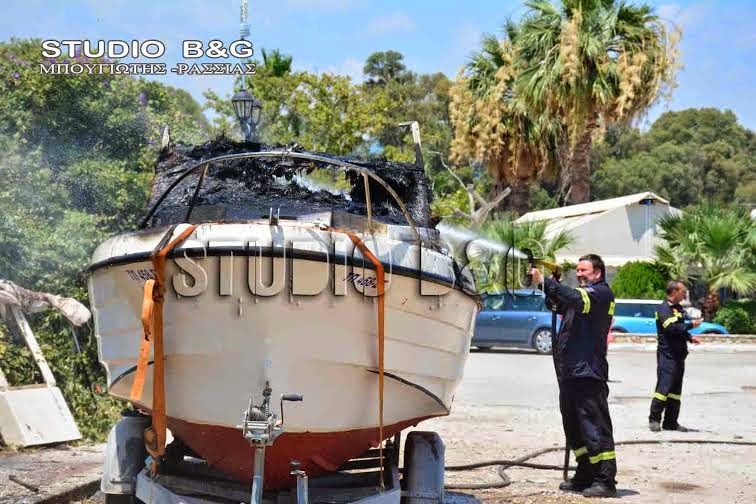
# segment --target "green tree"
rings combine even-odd
[[[301,126],[301,118],[292,112],[287,105],[287,101],[298,86],[300,73],[292,73],[292,56],[283,53],[277,49],[269,51],[262,49],[263,62],[252,60],[256,65],[255,76],[245,78],[245,86],[258,98],[262,100],[263,106],[262,116],[258,131],[262,133],[263,141],[268,143],[285,142],[287,140],[278,138],[283,132],[292,131],[297,134]],[[206,100],[205,109],[214,111],[213,129],[216,134],[231,137],[239,137],[239,128],[231,100],[231,94],[223,97],[211,90],[207,90],[203,93]],[[235,83],[236,89],[241,88],[241,76]]]
[[[756,203],[756,161],[753,132],[738,124],[736,116],[730,111],[705,108],[663,113],[651,126],[648,132],[642,133],[634,128],[609,129],[599,146],[593,160],[594,166],[592,185],[595,198],[614,197],[636,192],[651,190],[669,199],[674,206],[685,207],[706,199],[723,203],[736,202],[750,204]]]
[[[610,159],[603,164],[600,170],[594,173],[592,179],[592,184],[596,189],[594,195],[596,199],[610,198],[648,191],[652,191],[669,200],[674,207],[685,207],[700,201],[703,184],[701,178],[696,176],[696,170],[689,165],[682,163],[677,160],[663,157],[665,153],[656,151],[655,154],[642,153],[627,159]],[[671,154],[668,150],[677,150],[672,146],[668,146],[666,154]]]
[[[389,159],[399,161],[414,161],[410,129],[399,127],[399,123],[414,120],[420,121],[424,152],[429,174],[434,175],[444,170],[441,163],[431,152],[438,151],[447,157],[451,137],[448,115],[448,97],[449,81],[442,73],[418,75],[407,71],[402,62],[403,56],[395,50],[371,54],[366,63],[366,71],[371,80],[362,84],[355,83],[345,76],[304,72],[276,72],[270,64],[260,65],[256,74],[245,83],[263,103],[261,130],[264,142],[275,144],[298,143],[307,149],[322,150],[341,154],[382,155]],[[229,100],[208,91],[208,107],[216,112],[216,129],[235,136],[237,128]]]
[[[0,43],[0,63],[5,71],[0,76],[0,147],[5,155],[0,161],[0,276],[32,289],[70,296],[87,303],[84,271],[95,247],[111,234],[131,228],[142,213],[148,194],[162,129],[169,125],[172,138],[195,143],[205,140],[210,130],[198,104],[185,91],[127,76],[105,75],[44,75],[39,70],[39,64],[54,62],[41,60],[39,40],[14,40]],[[56,313],[32,317],[31,324],[84,436],[102,439],[120,404],[97,395],[92,386],[104,386],[104,373],[98,362],[95,337],[90,328],[81,329],[82,353],[73,353],[69,325]],[[34,378],[33,362],[24,358],[23,349],[11,344],[0,334],[0,355],[15,362],[16,379]],[[68,61],[84,58],[69,54]]]
[[[349,154],[366,145],[368,141],[381,126],[384,115],[374,104],[363,88],[353,84],[348,76],[335,75],[328,73],[318,74],[302,71],[297,72],[291,71],[291,57],[274,50],[263,54],[268,62],[258,66],[255,75],[246,77],[245,85],[263,104],[261,123],[258,127],[263,141],[269,144],[298,144],[309,150],[324,151],[339,154]],[[229,96],[224,98],[208,90],[205,94],[207,101],[206,107],[216,113],[214,124],[216,132],[230,136],[238,136],[238,128]],[[237,87],[241,87],[241,82],[237,80]]]
[[[683,279],[694,278],[706,284],[708,291],[703,307],[704,317],[709,321],[720,305],[719,289],[727,289],[738,294],[747,295],[756,291],[756,225],[747,213],[741,209],[723,207],[712,203],[708,203],[682,214],[670,216],[660,221],[661,236],[667,243],[655,248],[656,262],[670,277]]]
[[[407,72],[406,67],[403,62],[404,57],[400,52],[392,50],[375,52],[368,56],[363,67],[363,72],[368,79],[368,83],[374,85],[384,85],[390,82],[407,80],[412,78],[411,73]]]

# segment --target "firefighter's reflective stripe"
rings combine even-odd
[[[602,452],[594,456],[589,456],[589,462],[592,464],[596,464],[602,461],[609,460],[613,460],[616,458],[615,451],[611,450],[613,451],[608,451]]]
[[[615,303],[616,302],[612,301],[609,306],[608,314],[613,316],[615,311]]]
[[[655,398],[661,401],[665,401],[667,400],[667,396],[657,392],[655,392],[654,395]]]
[[[590,298],[586,290],[578,287],[576,289],[581,295],[583,302],[583,308],[582,312],[583,314],[587,314],[590,312],[591,304]]]
[[[681,318],[681,314],[678,313],[670,317],[663,321],[662,326],[664,328],[666,328],[673,323],[674,323]]]
[[[587,454],[587,448],[584,446],[574,450],[574,454],[576,458],[578,458],[583,455]]]
[[[675,400],[679,401],[681,400],[681,396],[677,394],[671,393],[669,393],[667,397],[671,399],[675,399]]]

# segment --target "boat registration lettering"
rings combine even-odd
[[[350,272],[345,277],[343,280],[345,282],[352,282],[356,285],[367,287],[377,288],[377,278],[370,276],[364,276],[358,273]],[[384,283],[388,283],[388,280],[384,280]]]
[[[141,283],[147,280],[152,279],[156,279],[156,274],[154,269],[127,269],[126,272],[130,279]]]

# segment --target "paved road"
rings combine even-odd
[[[472,353],[450,417],[422,423],[420,429],[439,431],[446,444],[446,457],[449,464],[466,463],[483,459],[513,458],[543,447],[560,446],[564,444],[551,358],[523,351],[493,351],[485,353]],[[701,432],[693,433],[650,433],[647,428],[647,415],[655,380],[655,353],[650,347],[626,346],[613,347],[609,356],[611,382],[609,399],[616,440],[679,439],[756,440],[756,349],[749,346],[694,348],[688,359],[680,422]],[[619,487],[623,502],[664,502],[756,502],[756,447],[666,444],[660,445],[618,447]],[[537,502],[565,501],[553,490],[561,479],[561,473],[512,468],[508,473],[517,482],[507,489],[475,493],[482,500],[509,502],[529,502],[522,496],[531,496]],[[496,480],[495,470],[482,470],[472,473],[447,476],[449,482]],[[562,453],[540,457],[539,462],[560,464]]]

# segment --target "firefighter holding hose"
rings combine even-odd
[[[573,478],[560,484],[560,490],[580,492],[586,497],[616,497],[616,464],[612,425],[607,401],[608,391],[607,335],[610,328],[614,310],[614,295],[605,280],[605,265],[599,255],[589,254],[580,258],[576,270],[579,287],[573,288],[563,285],[553,278],[544,278],[540,270],[533,268],[529,271],[535,284],[543,283],[547,303],[555,307],[563,317],[553,350],[560,391],[560,406],[566,438],[577,459],[577,469]]]

